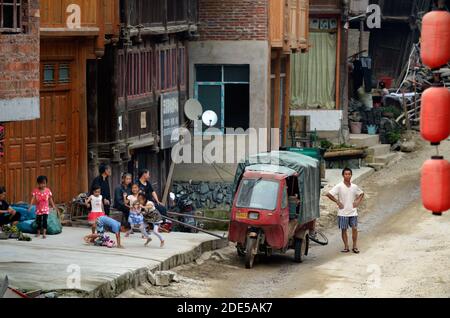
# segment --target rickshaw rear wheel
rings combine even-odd
[[[297,263],[302,263],[303,261],[303,255],[307,255],[307,237],[303,238],[304,239],[295,238],[294,245],[294,261]]]
[[[257,240],[252,238],[248,238],[246,244],[245,264],[245,266],[247,269],[251,269],[253,267],[256,254],[254,251],[256,248]]]

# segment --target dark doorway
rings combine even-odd
[[[225,84],[225,128],[242,128],[246,131],[249,127],[249,84]]]

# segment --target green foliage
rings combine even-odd
[[[333,145],[330,141],[326,140],[321,140],[320,144],[322,149],[329,149],[333,147]]]
[[[386,136],[390,144],[394,144],[398,142],[399,141],[401,137],[401,133],[398,131],[390,131],[392,132],[388,132]]]
[[[392,113],[394,117],[394,118],[398,118],[401,114],[402,116],[402,111],[398,108],[393,106],[389,106],[387,107],[382,107],[383,114],[384,113]]]

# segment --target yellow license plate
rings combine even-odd
[[[248,213],[244,212],[240,212],[236,213],[236,218],[239,219],[247,219],[248,217]]]

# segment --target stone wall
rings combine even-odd
[[[232,183],[214,182],[177,182],[175,181],[172,187],[172,191],[177,195],[183,195],[187,194],[189,199],[192,200],[197,209],[216,209],[225,210],[230,208],[232,203],[232,191],[233,185]]]

